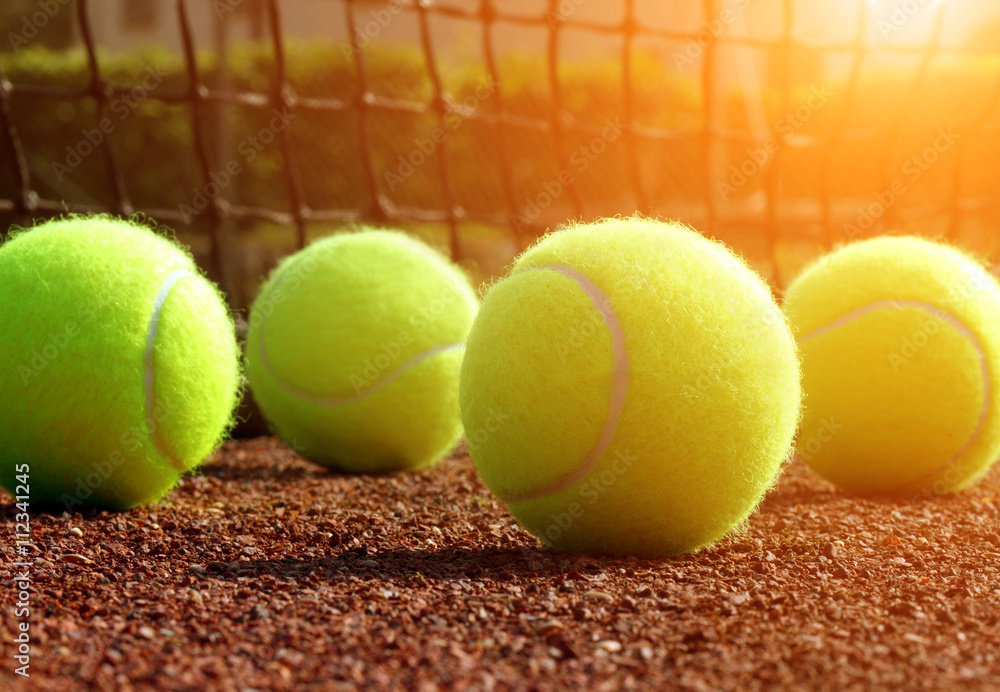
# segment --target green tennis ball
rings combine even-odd
[[[189,254],[144,227],[102,216],[65,218],[17,233],[0,248],[0,399],[5,407],[0,417],[0,485],[17,497],[26,496],[34,503],[125,509],[155,501],[214,450],[229,425],[237,397],[240,374],[234,326],[219,292],[200,274]]]
[[[805,409],[797,446],[799,456],[821,476],[849,492],[908,495],[951,492],[965,487],[981,476],[1000,452],[1000,287],[978,262],[954,248],[915,237],[882,237],[845,246],[808,267],[788,288],[786,311],[796,331],[802,354]]]
[[[458,376],[467,334],[477,307],[476,295],[460,270],[426,245],[400,232],[366,230],[325,238],[282,262],[264,285],[251,311],[247,350],[249,383],[257,402],[277,434],[304,457],[332,468],[353,473],[386,472],[420,467],[436,462],[453,447],[462,434],[458,413]]]
[[[560,551],[656,557],[688,552],[713,543],[748,517],[775,479],[782,463],[788,458],[801,404],[796,347],[784,318],[763,281],[728,250],[681,225],[656,222],[636,217],[575,226],[547,236],[518,259],[508,277],[491,287],[471,331],[462,371],[460,402],[470,450],[482,479],[527,530]]]

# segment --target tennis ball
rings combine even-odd
[[[74,216],[15,233],[0,249],[0,398],[5,406],[0,418],[0,485],[17,497],[27,496],[33,503],[125,509],[155,501],[214,450],[229,425],[238,394],[240,371],[234,325],[216,288],[200,275],[191,257],[168,240],[139,225],[106,217]]]
[[[251,311],[247,350],[249,382],[256,400],[275,432],[303,457],[332,468],[355,473],[396,471],[433,464],[449,451],[462,435],[458,412],[458,377],[465,339],[477,307],[476,295],[460,270],[423,243],[399,232],[362,229],[324,239],[283,261],[265,283]]]
[[[978,262],[952,247],[915,237],[882,237],[845,246],[809,266],[788,288],[786,310],[801,345],[805,410],[797,447],[799,456],[821,476],[851,493],[917,494],[950,492],[965,487],[982,475],[1000,452],[1000,287]]]
[[[712,543],[746,519],[773,483],[783,461],[789,457],[800,408],[799,370],[794,339],[766,284],[727,249],[682,226],[634,217],[573,226],[545,237],[516,261],[509,276],[490,288],[471,331],[461,376],[460,403],[470,450],[483,481],[527,530],[549,545],[563,551],[655,557],[693,551]]]

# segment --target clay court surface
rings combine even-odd
[[[580,557],[553,553],[519,528],[479,481],[472,462],[461,452],[431,471],[373,478],[339,476],[303,461],[275,442],[265,438],[230,443],[197,474],[151,508],[123,513],[33,514],[34,540],[40,550],[33,582],[31,679],[14,680],[11,635],[14,631],[12,569],[4,563],[2,685],[14,690],[133,689],[137,690],[560,689],[950,689],[1000,690],[1000,474],[957,496],[910,502],[842,496],[799,464],[792,465],[746,530],[697,555],[659,561]],[[12,527],[15,510],[5,497],[0,516]]]

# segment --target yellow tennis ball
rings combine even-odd
[[[1000,452],[1000,287],[978,262],[952,247],[915,237],[882,237],[845,246],[809,266],[788,288],[786,310],[800,343],[805,397],[803,421],[797,445],[799,456],[821,476],[849,492],[903,494],[955,492],[980,477]]]
[[[17,233],[0,248],[0,451],[0,484],[16,496],[28,496],[32,503],[57,504],[70,511],[84,504],[120,510],[150,503],[172,488],[183,473],[195,467],[218,446],[230,424],[240,384],[239,359],[234,325],[219,291],[201,275],[189,253],[140,225],[103,216],[73,216]]]
[[[421,242],[400,232],[365,230],[325,238],[282,262],[264,285],[252,309],[247,343],[248,379],[256,401],[278,435],[303,456],[323,465],[349,472],[387,472],[434,464],[462,437],[458,409],[458,376],[466,337],[478,303],[468,280],[456,266]]]
[[[564,551],[656,557],[691,551],[714,542],[750,515],[788,457],[799,415],[800,385],[796,348],[788,326],[765,283],[729,250],[678,224],[667,224],[635,217],[574,226],[547,236],[518,259],[508,276],[490,289],[469,336],[460,387],[460,402],[470,450],[482,479],[525,528],[549,545]]]

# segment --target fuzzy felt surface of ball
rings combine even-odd
[[[190,255],[171,241],[138,224],[105,217],[72,216],[13,233],[0,250],[0,399],[5,403],[0,419],[0,485],[18,497],[71,510],[80,505],[124,509],[153,502],[174,486],[179,478],[213,452],[230,425],[239,390],[239,361],[234,324],[217,289],[201,275]]]
[[[633,217],[573,226],[546,236],[520,256],[507,277],[491,287],[471,331],[462,372],[460,402],[470,450],[482,479],[525,528],[551,547],[570,552],[658,557],[693,551],[716,541],[751,515],[789,455],[800,408],[799,370],[794,339],[766,284],[728,249],[681,225]]]
[[[820,475],[846,491],[861,494],[883,493],[906,496],[957,491],[978,479],[1000,454],[1000,288],[981,263],[953,247],[917,237],[886,236],[847,245],[819,259],[794,280],[787,291],[786,310],[801,348],[805,397],[803,421],[797,445],[798,455]]]
[[[458,414],[458,378],[466,337],[479,301],[462,271],[426,244],[401,232],[363,229],[325,238],[283,261],[264,285],[252,309],[248,337],[248,376],[255,398],[276,433],[302,456],[325,466],[351,473],[392,472],[434,464],[457,443],[462,430]]]

